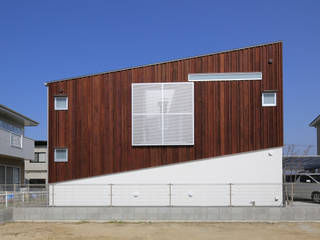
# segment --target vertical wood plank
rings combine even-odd
[[[49,137],[49,183],[55,182],[126,171],[224,155],[280,146],[283,144],[282,43],[276,43],[267,45],[214,54],[182,60],[119,71],[48,84],[49,92]],[[263,76],[262,81],[245,81],[195,82],[195,133],[195,146],[143,147],[133,147],[131,141],[131,84],[149,82],[187,82],[188,73],[217,72],[239,72],[261,71]],[[277,90],[277,107],[261,107],[261,93],[266,90]],[[69,111],[54,111],[54,97],[62,89],[69,99]],[[69,147],[69,163],[54,163],[54,147]],[[273,58],[273,64],[268,64],[268,58]]]

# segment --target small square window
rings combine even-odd
[[[274,106],[278,105],[276,103],[276,93],[274,92],[266,92],[262,93],[262,106]]]
[[[68,97],[62,96],[58,96],[60,97],[55,97],[55,110],[68,110]]]
[[[66,148],[58,148],[54,150],[54,161],[57,162],[68,162],[68,149]]]

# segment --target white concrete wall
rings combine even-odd
[[[49,201],[50,205],[59,206],[107,206],[111,204],[110,197],[110,186],[103,184],[90,184],[88,185],[82,184],[80,185],[51,185],[49,188]]]
[[[46,181],[47,177],[47,171],[32,171],[28,170],[26,171],[25,169],[25,179],[29,179],[27,180],[34,179],[45,179]],[[26,161],[25,162],[26,164]]]
[[[133,171],[122,173],[105,175],[77,180],[63,182],[54,184],[54,190],[50,192],[51,204],[62,206],[78,205],[87,206],[96,205],[103,206],[111,204],[111,190],[112,192],[112,205],[117,206],[165,206],[169,205],[182,206],[225,206],[230,205],[230,201],[233,206],[249,206],[253,204],[263,206],[281,206],[282,196],[282,148],[271,149],[249,152],[176,164]],[[107,184],[114,184],[112,188]],[[228,183],[232,183],[231,187]]]

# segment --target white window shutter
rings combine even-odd
[[[193,83],[183,82],[181,83],[142,83],[132,84],[132,146],[138,146],[165,145],[194,145],[194,87]]]

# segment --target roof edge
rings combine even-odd
[[[316,127],[316,124],[317,126],[319,122],[320,124],[320,115],[319,115],[308,125],[311,127]]]
[[[14,117],[22,119],[24,123],[24,126],[35,126],[39,125],[39,123],[27,117],[22,114],[15,111],[1,104],[0,105],[0,109],[2,109],[6,112],[7,112]]]
[[[283,43],[283,40],[278,40],[280,41],[276,41],[262,44],[254,45],[246,47],[233,49],[224,51],[214,52],[206,54],[194,56],[182,58],[166,61],[156,63],[141,65],[114,70],[102,72],[90,74],[81,75],[73,77],[50,81],[44,83],[45,86],[48,86],[48,84],[65,81],[69,80],[73,80],[87,77],[100,75],[117,72],[133,69],[151,66],[161,64],[168,63],[185,60],[191,59],[208,56],[218,54],[236,51],[243,50],[251,48],[260,47],[273,44],[279,43]]]

